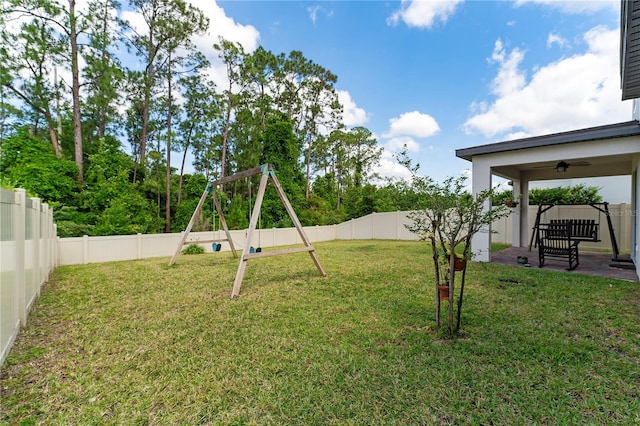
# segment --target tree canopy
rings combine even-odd
[[[211,78],[214,66],[190,40],[218,23],[209,21],[198,8],[183,0],[131,0],[129,20],[118,19],[123,6],[114,0],[92,0],[82,6],[74,0],[2,0],[0,11],[0,149],[0,167],[3,183],[22,187],[53,205],[61,236],[168,231],[183,226],[209,178],[223,177],[270,161],[304,225],[333,223],[372,212],[397,209],[404,198],[395,183],[382,184],[372,171],[382,155],[374,136],[366,127],[345,128],[335,86],[339,76],[298,51],[272,53],[261,46],[249,53],[240,44],[220,38],[211,43],[226,71],[226,86],[218,87]],[[252,181],[231,183],[221,191],[231,226],[243,226],[248,220]],[[260,225],[264,227],[288,225],[274,195],[267,193]],[[205,209],[202,226],[215,227],[212,209]],[[171,153],[178,153],[179,168],[172,163]]]

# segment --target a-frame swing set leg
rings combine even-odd
[[[186,242],[197,217],[201,210],[208,195],[211,194],[222,225],[226,236],[226,240],[220,240],[223,241],[228,241],[229,243],[234,257],[237,258],[237,253],[235,248],[219,202],[215,192],[214,184],[208,183],[191,218],[183,234],[180,242],[177,247],[176,251],[170,261],[169,266],[173,265]]]
[[[210,183],[208,183],[190,220],[183,234],[180,242],[174,254],[169,263],[169,267],[174,264],[184,245],[195,222],[196,218],[203,206],[209,193],[214,190]]]
[[[229,244],[234,257],[234,259],[238,257],[234,244],[223,213],[218,199],[215,190],[212,193],[213,200],[217,210],[220,222],[222,226],[226,236],[226,240]]]
[[[300,222],[283,190],[270,165],[267,164],[262,166],[262,175],[249,227],[247,231],[247,238],[240,261],[233,288],[231,297],[234,298],[239,295],[248,259],[273,256],[308,251],[321,276],[326,277],[327,275],[320,262],[315,251],[303,229]],[[261,206],[269,177],[270,176],[278,194],[304,243],[304,247],[291,248],[265,252],[254,253],[250,253],[250,245],[260,213]]]
[[[305,233],[299,220],[280,184],[275,174],[271,174],[274,185],[282,201],[298,232],[305,246],[310,249],[309,254],[321,275],[326,278],[327,274],[320,263],[314,248],[311,244],[310,241]]]
[[[187,240],[194,223],[209,193],[211,192],[222,225],[234,255],[238,257],[220,205],[214,190],[215,186],[253,176],[262,173],[261,179],[247,234],[246,240],[240,260],[231,296],[233,298],[238,296],[246,268],[246,264],[249,259],[302,252],[308,252],[321,275],[326,278],[327,274],[320,263],[316,253],[286,195],[275,175],[271,163],[248,170],[208,183],[176,250],[168,266],[173,265]],[[250,251],[251,243],[260,214],[261,206],[269,178],[271,178],[277,192],[296,228],[305,246],[299,247],[252,253]]]
[[[268,179],[268,174],[264,172],[261,178],[255,203],[246,236],[246,241],[243,248],[243,252],[240,260],[235,279],[231,297],[233,298],[238,296],[246,267],[247,260],[250,253],[250,248],[260,211]]]

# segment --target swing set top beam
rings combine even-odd
[[[265,164],[260,166],[230,175],[210,182],[209,185],[212,188],[224,184],[232,182],[257,175],[263,173],[270,172],[274,169],[272,164]]]

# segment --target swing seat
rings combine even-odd
[[[262,248],[261,247],[257,247],[256,249],[256,253],[258,253],[262,252]]]
[[[213,243],[212,246],[212,251],[215,252],[219,252],[221,249],[221,243]]]
[[[252,246],[250,246],[249,253],[254,253],[255,251],[254,247]]]
[[[563,223],[547,224],[538,228],[538,232],[539,268],[543,267],[547,258],[562,259],[566,259],[569,264],[568,270],[574,270],[579,264],[579,255],[578,246],[580,242],[572,238],[571,229],[571,225],[568,221]]]
[[[583,219],[561,219],[553,220],[553,219],[549,221],[551,225],[569,224],[571,233],[571,237],[573,241],[599,242],[598,233],[598,224],[595,220]]]

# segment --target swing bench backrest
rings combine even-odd
[[[572,240],[577,241],[582,241],[599,242],[599,225],[594,219],[557,219],[549,221],[551,225],[558,224],[569,224],[571,233]]]

